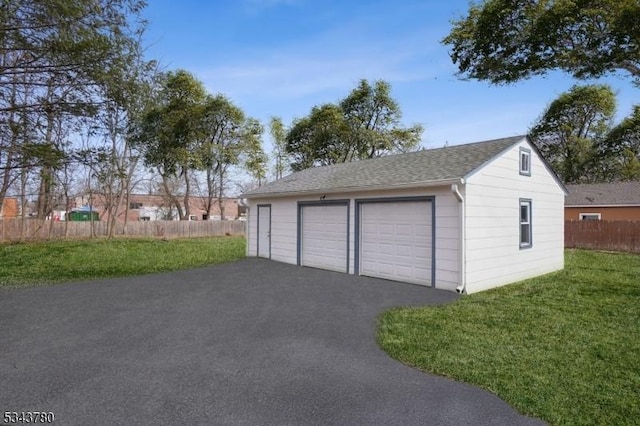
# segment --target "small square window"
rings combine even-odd
[[[522,199],[520,201],[520,248],[528,248],[532,246],[532,200]]]
[[[526,176],[531,176],[531,150],[524,148],[520,148],[519,173]]]

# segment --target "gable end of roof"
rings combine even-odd
[[[501,155],[510,148],[526,139],[532,145],[525,134],[511,137],[473,143],[386,156],[377,158],[306,169],[292,174],[243,194],[244,198],[256,198],[270,196],[284,196],[289,195],[384,189],[398,187],[432,186],[439,182],[443,184],[464,178]]]

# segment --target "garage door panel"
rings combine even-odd
[[[427,239],[431,237],[431,224],[422,226],[418,225],[415,225],[412,229],[412,233],[421,239]]]
[[[396,255],[405,257],[409,257],[413,255],[415,251],[415,246],[411,245],[398,245],[396,248]]]
[[[302,206],[301,217],[301,265],[338,271],[346,273],[347,255],[347,205],[314,205],[312,206]]]
[[[399,277],[411,278],[412,275],[414,271],[414,268],[408,266],[396,265],[395,270],[396,275],[401,276]]]
[[[376,263],[374,262],[370,262],[363,260],[361,263],[361,271],[366,270],[371,270],[375,269],[376,265]]]
[[[395,229],[395,234],[398,236],[410,237],[417,231],[419,227],[417,226],[413,226],[410,224],[398,224]]]
[[[430,201],[399,201],[397,202],[383,202],[361,203],[360,208],[360,274],[365,275],[427,285],[431,284],[432,240],[432,210]]]
[[[415,268],[414,266],[414,271],[423,276],[431,276],[431,269],[426,267],[416,266]]]
[[[394,273],[395,265],[391,263],[381,262],[379,262],[376,266],[378,267],[376,268],[378,273],[387,276],[392,276]]]

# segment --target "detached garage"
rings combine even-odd
[[[468,293],[503,285],[563,268],[564,208],[565,188],[526,135],[308,169],[293,174],[244,194],[248,205],[247,250],[249,255],[305,266],[386,279]]]

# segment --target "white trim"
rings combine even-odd
[[[459,217],[460,236],[459,243],[459,265],[460,281],[455,290],[459,293],[465,293],[466,289],[466,250],[465,243],[466,235],[465,212],[465,199],[459,190],[458,184],[451,184],[451,190],[458,202],[459,207],[458,211]],[[461,179],[461,185],[464,185],[464,179]]]
[[[519,245],[521,249],[526,248],[531,248],[533,244],[532,243],[533,232],[532,217],[532,204],[533,204],[531,199],[520,199],[519,206]],[[527,217],[523,222],[522,215],[522,207],[526,207]],[[523,234],[522,229],[523,226],[528,226],[528,230],[527,234]],[[527,241],[523,243],[523,236],[527,235]]]
[[[595,220],[601,220],[601,213],[597,212],[583,212],[579,213],[579,219],[580,221],[587,220],[592,220],[583,218],[583,216],[597,216],[597,219]]]
[[[519,152],[519,174],[525,176],[531,176],[532,172],[532,159],[531,150],[527,148],[520,147]],[[525,167],[522,166],[527,166]]]
[[[305,191],[277,192],[271,193],[266,192],[257,194],[244,194],[243,197],[249,199],[266,199],[276,197],[289,197],[305,195],[322,194],[351,193],[350,192],[380,191],[398,189],[406,189],[430,187],[434,187],[453,184],[460,183],[463,178],[442,179],[444,180],[430,181],[415,182],[393,185],[380,185],[376,184],[372,185],[348,187],[335,188],[323,190],[321,189],[316,189]]]

